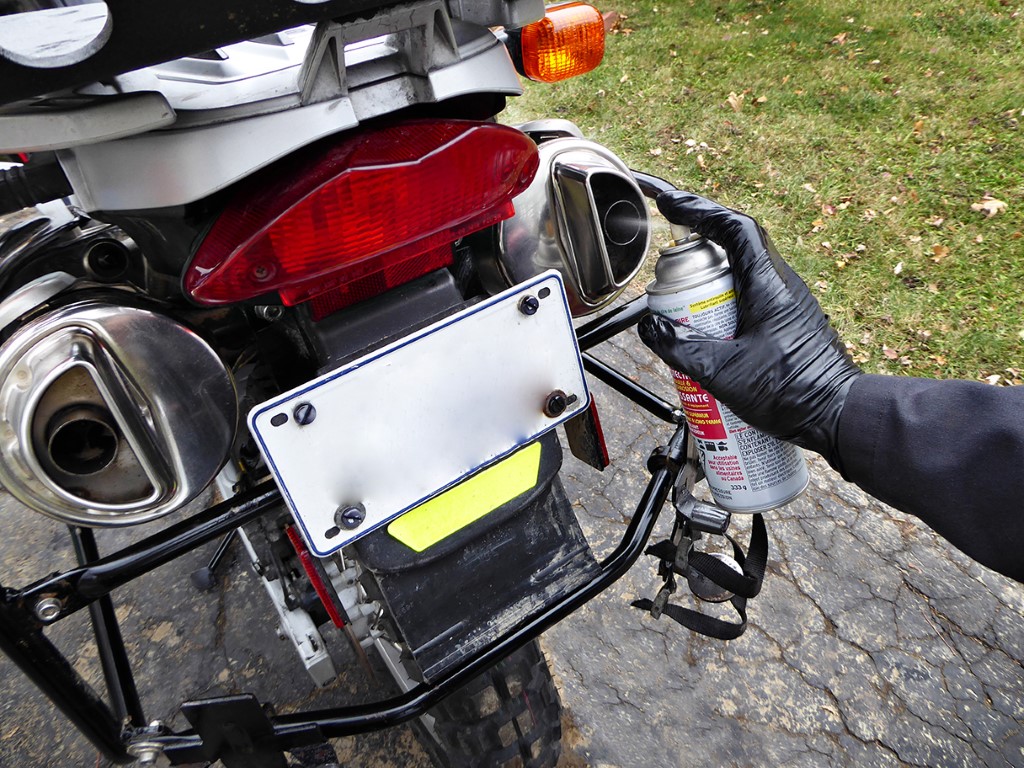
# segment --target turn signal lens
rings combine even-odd
[[[301,159],[292,158],[253,178],[250,185],[230,202],[201,244],[183,279],[186,292],[199,304],[216,305],[247,300],[277,291],[285,305],[295,305],[385,271],[391,278],[404,273],[397,266],[443,247],[464,236],[514,215],[512,199],[528,186],[539,166],[536,145],[521,132],[499,124],[468,121],[414,120],[345,136],[341,142]]]
[[[596,68],[603,59],[605,40],[605,30],[603,16],[595,7],[579,1],[548,7],[545,18],[520,29],[522,73],[532,80],[550,83],[560,81],[586,73]]]

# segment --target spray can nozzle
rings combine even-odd
[[[672,237],[672,245],[676,246],[684,244],[694,238],[694,236],[690,228],[682,224],[670,223],[670,229]]]

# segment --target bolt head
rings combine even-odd
[[[312,423],[315,419],[317,414],[315,407],[310,403],[305,402],[297,404],[293,412],[293,417],[299,425],[304,426]]]
[[[525,315],[534,315],[538,310],[540,306],[539,300],[535,296],[527,295],[520,300],[518,306],[520,312]]]
[[[567,410],[569,403],[568,397],[562,390],[556,390],[548,395],[543,410],[546,415],[551,418],[556,418]]]
[[[34,610],[36,617],[41,621],[48,623],[54,621],[61,616],[62,609],[62,605],[61,601],[54,597],[43,597],[36,604]]]
[[[361,504],[345,505],[339,508],[335,514],[335,522],[339,527],[351,530],[357,528],[364,522],[366,515],[365,507]]]

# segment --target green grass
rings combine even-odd
[[[525,96],[513,102],[504,118],[511,122],[546,116],[572,118],[590,137],[611,147],[629,164],[754,215],[768,228],[782,253],[811,286],[860,363],[867,371],[978,379],[999,374],[1003,383],[1024,378],[1024,289],[1024,5],[1021,0],[919,1],[915,3],[818,0],[721,2],[631,0],[611,9],[625,15],[618,32],[609,36],[604,64],[591,74],[556,85],[528,84]],[[970,207],[987,195],[1007,203],[1004,211],[990,218]],[[729,104],[730,93],[744,99],[738,112]]]

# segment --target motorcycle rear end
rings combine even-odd
[[[521,92],[517,74],[548,81],[584,73],[599,63],[604,31],[600,12],[577,2],[546,8],[535,0],[329,0],[316,4],[279,0],[160,3],[111,1],[0,16],[0,151],[18,163],[1,179],[0,207],[6,212],[38,204],[47,213],[0,234],[0,483],[25,506],[66,526],[78,565],[16,588],[1,573],[0,646],[66,716],[113,762],[284,766],[287,752],[314,763],[334,763],[328,740],[412,721],[439,765],[555,765],[560,752],[560,704],[536,636],[605,589],[637,560],[670,491],[694,480],[681,411],[590,356],[586,350],[633,326],[647,310],[643,298],[609,308],[640,271],[651,238],[647,202],[665,184],[632,170],[565,120],[542,120],[513,128],[496,121],[507,98]],[[211,564],[191,574],[196,590],[217,590],[216,565],[232,545],[242,550],[274,609],[252,621],[276,623],[318,687],[338,678],[330,647],[344,641],[368,667],[373,653],[394,679],[376,703],[345,707],[320,698],[316,709],[280,714],[248,693],[182,701],[180,728],[147,718],[118,622],[117,589],[201,547],[216,547]],[[609,462],[584,370],[665,420],[667,443],[651,454],[651,478],[621,543],[600,562],[591,552],[559,479],[563,448],[600,470]],[[104,699],[46,636],[47,628],[88,609],[106,686]],[[96,533],[113,527],[137,532],[132,543],[101,553]],[[194,512],[214,487],[219,501]]]

